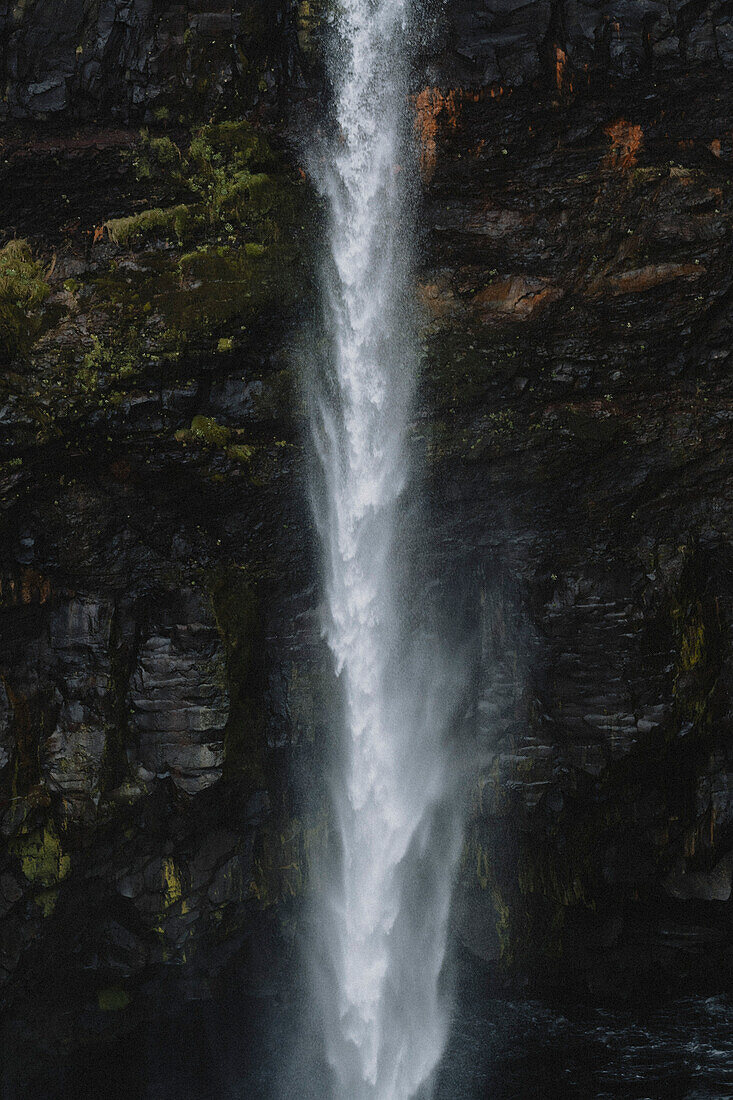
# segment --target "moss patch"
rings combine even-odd
[[[140,145],[133,158],[137,179],[150,181],[158,186],[160,193],[187,197],[188,204],[150,210],[136,216],[116,221],[109,234],[121,244],[130,233],[175,230],[180,240],[184,235],[175,223],[177,219],[183,221],[182,230],[193,220],[233,232],[234,223],[273,229],[266,224],[273,213],[281,220],[292,200],[292,181],[284,175],[281,162],[264,137],[248,122],[241,120],[206,125],[194,132],[187,148],[177,145],[168,137],[151,137],[147,131],[142,131]]]
[[[181,204],[167,209],[154,208],[126,217],[108,220],[104,224],[111,240],[121,246],[126,246],[153,238],[168,240],[174,239],[182,243],[189,233],[195,219],[195,211],[187,205]]]
[[[130,997],[126,990],[119,986],[110,986],[99,990],[97,996],[97,1000],[100,1010],[107,1012],[112,1012],[124,1010],[130,1003]]]
[[[33,258],[30,246],[24,240],[12,240],[0,250],[0,356],[11,360],[29,349],[40,327],[39,308],[51,292],[41,264]]]
[[[309,292],[309,264],[305,226],[310,220],[309,192],[302,179],[251,125],[240,121],[200,127],[184,144],[144,134],[134,158],[141,191],[146,193],[147,208],[141,210],[138,196],[122,216],[106,220],[108,238],[122,250],[110,258],[106,270],[97,263],[84,281],[66,280],[65,291],[44,307],[50,286],[26,242],[13,242],[0,251],[0,358],[29,353],[23,374],[6,374],[1,388],[3,398],[11,395],[23,413],[11,441],[22,446],[41,444],[67,436],[79,421],[100,411],[109,420],[124,416],[125,394],[145,389],[151,397],[175,381],[178,362],[204,352],[226,354],[270,338],[275,320],[298,306]],[[232,462],[248,462],[246,453],[233,453]]]
[[[174,860],[170,858],[163,859],[161,875],[163,890],[163,904],[166,909],[180,901],[183,895],[183,886],[181,876]]]
[[[226,446],[231,434],[229,429],[218,424],[215,419],[201,415],[193,417],[191,425],[191,436],[195,440],[217,448],[222,448]]]
[[[672,626],[677,642],[677,659],[675,664],[673,690],[680,721],[692,722],[698,730],[711,730],[716,701],[716,690],[723,657],[723,630],[718,601],[704,593],[705,577],[700,555],[693,551],[688,556],[681,577],[678,597],[672,604],[670,611]]]
[[[45,890],[38,894],[34,899],[35,903],[40,909],[45,919],[50,917],[54,912],[59,893],[58,889],[54,888]]]
[[[13,850],[20,860],[23,873],[30,883],[49,887],[55,886],[69,874],[71,862],[69,855],[64,853],[57,833],[52,823],[46,823],[40,830],[20,837],[13,842]]]

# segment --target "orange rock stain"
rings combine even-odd
[[[426,87],[412,99],[415,112],[415,132],[420,144],[420,171],[424,182],[430,182],[436,169],[438,141],[440,129],[454,132],[458,130],[464,105],[469,102],[477,103],[485,95],[485,90],[475,91],[460,89],[442,90],[436,87]],[[497,93],[496,88],[491,88],[489,93],[493,98]],[[497,94],[503,94],[500,87]]]
[[[635,125],[624,119],[619,119],[605,128],[605,132],[611,142],[611,148],[604,162],[606,166],[625,169],[636,164],[639,152],[643,144],[643,131],[641,126]]]

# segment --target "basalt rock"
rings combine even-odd
[[[680,0],[648,0],[614,3],[598,0],[488,0],[476,4],[463,0],[448,10],[435,34],[440,47],[439,57],[433,57],[430,71],[450,86],[483,86],[495,83],[511,88],[530,83],[543,75],[556,81],[559,86],[583,83],[594,73],[626,77],[680,63],[710,62],[732,67],[730,10],[722,0],[693,4]]]
[[[416,431],[430,463],[442,561],[477,579],[475,731],[482,771],[473,795],[457,912],[466,943],[502,971],[531,984],[629,997],[625,974],[638,967],[652,992],[729,980],[727,863],[729,852],[731,542],[727,346],[732,321],[726,254],[730,228],[730,182],[716,155],[729,77],[719,68],[709,114],[703,75],[655,77],[653,97],[645,80],[616,86],[605,98],[554,100],[546,112],[525,95],[433,98],[438,139],[428,192],[431,232],[424,282],[425,420]],[[684,82],[690,106],[682,129],[667,125],[668,106]],[[701,933],[685,941],[685,920]]]
[[[130,687],[131,731],[138,743],[141,763],[147,770],[158,775],[170,773],[176,785],[191,795],[221,778],[223,758],[223,734],[229,712],[229,704],[225,689],[224,653],[211,610],[199,597],[192,599],[185,594],[178,608],[166,609],[161,624],[151,624],[153,630],[141,644]]]
[[[3,113],[11,118],[67,116],[86,117],[103,114],[107,117],[175,117],[193,107],[234,102],[243,96],[249,106],[273,97],[285,79],[293,77],[295,35],[287,4],[244,1],[233,4],[219,0],[189,4],[143,0],[106,0],[88,5],[79,0],[36,0],[26,4],[6,4],[0,14],[0,73],[4,86]]]

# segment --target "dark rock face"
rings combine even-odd
[[[292,53],[286,4],[246,0],[234,4],[217,0],[187,4],[146,0],[101,0],[91,4],[78,0],[36,0],[27,4],[6,4],[0,12],[1,73],[5,89],[3,112],[14,118],[67,114],[77,117],[100,114],[138,117],[157,110],[177,115],[191,103],[232,101],[239,94],[247,95],[249,103],[272,92],[291,62]]]
[[[149,0],[108,0],[90,5],[78,0],[37,1],[7,6],[0,14],[0,40],[3,44],[4,111],[12,117],[87,116],[151,117],[158,110],[177,118],[188,105],[242,103],[248,110],[287,84],[292,91],[314,60],[321,5],[250,0],[152,4]],[[600,0],[458,0],[438,18],[429,70],[433,79],[448,86],[520,86],[543,76],[580,87],[593,72],[622,76],[676,63],[712,63],[733,67],[733,24],[726,0],[696,3],[674,0],[611,3]]]
[[[201,599],[184,594],[179,607],[166,614],[162,623],[144,641],[137,656],[130,689],[131,729],[139,745],[142,765],[153,774],[171,772],[175,785],[193,795],[221,778],[223,759],[223,735],[229,713],[229,701],[226,692],[225,656],[210,607]]]
[[[13,116],[128,117],[168,109],[148,136],[91,127],[79,134],[43,127],[11,139],[0,174],[10,201],[6,237],[29,237],[28,251],[0,252],[0,279],[6,369],[0,387],[0,913],[0,978],[9,1038],[51,1059],[86,1036],[130,1032],[173,999],[214,997],[227,971],[245,986],[286,980],[302,898],[328,844],[323,769],[333,691],[318,627],[318,576],[305,489],[304,408],[296,372],[313,324],[312,247],[319,217],[269,115],[265,126],[177,124],[192,88],[206,113],[244,101],[250,113],[277,87],[308,96],[299,73],[317,74],[319,8],[243,5],[207,13],[156,5],[79,8],[72,3],[45,59],[53,4],[5,13],[7,109]],[[411,442],[427,473],[431,551],[423,571],[443,594],[472,672],[462,736],[474,766],[455,932],[507,984],[616,998],[729,985],[733,837],[731,447],[731,39],[725,4],[502,3],[456,3],[432,29],[414,99],[424,187],[420,307],[424,374]],[[212,79],[201,89],[189,53],[205,34],[225,52],[196,55]],[[263,60],[253,91],[230,45]]]
[[[677,63],[709,62],[733,67],[730,7],[722,0],[692,4],[683,0],[622,0],[618,3],[595,0],[486,0],[480,3],[461,0],[448,9],[440,38],[444,52],[435,66],[436,74],[451,85],[499,83],[514,87],[536,80],[543,72],[561,82],[583,85],[589,74],[598,71],[607,76],[628,76]]]
[[[443,551],[482,576],[475,728],[484,765],[474,800],[461,905],[466,942],[489,959],[501,959],[529,982],[626,994],[635,972],[651,990],[726,979],[730,968],[727,862],[729,852],[731,531],[729,340],[732,320],[727,257],[731,224],[729,168],[721,155],[728,79],[719,71],[715,93],[703,76],[623,84],[595,100],[569,99],[542,107],[517,91],[506,99],[466,96],[457,122],[455,104],[438,95],[430,102],[447,139],[431,167],[429,258],[424,278],[427,421],[421,429],[432,464]],[[686,118],[666,122],[685,86]]]

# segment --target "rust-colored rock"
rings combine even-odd
[[[440,320],[452,314],[458,307],[458,302],[452,289],[446,280],[437,280],[430,283],[421,283],[418,288],[418,298],[423,307],[427,310],[432,320]]]
[[[494,318],[517,320],[527,320],[552,303],[563,297],[564,290],[543,278],[514,275],[496,281],[477,294],[473,300],[481,310],[487,320]]]
[[[698,278],[706,271],[703,266],[690,263],[663,263],[646,265],[640,268],[614,274],[597,277],[589,283],[585,293],[590,297],[599,297],[605,294],[618,295],[644,292],[655,287],[679,278],[691,277]]]
[[[633,166],[636,162],[643,143],[643,128],[624,119],[620,119],[606,127],[605,132],[611,141],[611,149],[604,161],[606,166],[623,169]]]

